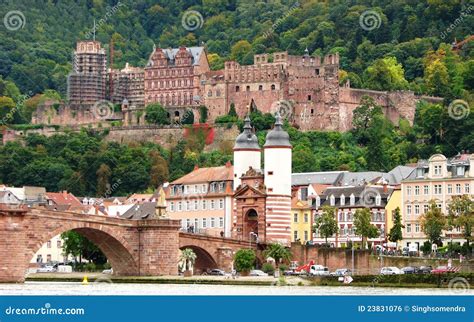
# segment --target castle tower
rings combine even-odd
[[[287,245],[291,242],[291,184],[292,162],[292,147],[290,143],[289,136],[287,132],[283,130],[281,116],[277,113],[274,129],[267,134],[264,146],[264,182],[266,189],[267,196],[266,201],[266,238],[267,242],[280,242]]]
[[[261,149],[258,143],[258,139],[252,131],[251,122],[249,116],[246,116],[245,120],[244,129],[242,133],[236,138],[235,144],[233,149],[234,157],[234,191],[241,183],[241,177],[248,171],[250,167],[254,169],[261,169]]]

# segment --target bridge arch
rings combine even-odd
[[[114,274],[122,276],[131,275],[139,275],[139,266],[134,257],[134,252],[136,252],[126,239],[116,230],[111,227],[105,225],[85,222],[73,222],[63,221],[57,228],[43,232],[40,230],[34,233],[37,235],[32,246],[27,249],[28,253],[27,257],[28,263],[34,255],[45,243],[53,238],[53,237],[68,231],[75,231],[93,243],[104,253],[114,270]]]
[[[193,250],[196,255],[196,260],[194,266],[194,274],[198,275],[203,273],[207,271],[209,269],[213,269],[218,268],[218,265],[216,261],[213,257],[208,251],[201,247],[194,245],[184,245],[186,246],[181,246],[180,249],[183,250],[188,248]]]

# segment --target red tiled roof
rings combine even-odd
[[[218,167],[198,168],[182,177],[172,182],[171,184],[188,184],[209,182],[216,181],[229,181],[233,180],[233,166],[229,165]]]
[[[73,194],[69,193],[66,191],[56,193],[54,192],[48,192],[46,193],[47,199],[51,200],[57,205],[66,205],[77,206],[81,206],[82,204]]]

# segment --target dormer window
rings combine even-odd
[[[345,197],[343,193],[340,197],[340,205],[343,206],[345,205]]]
[[[375,202],[377,206],[380,206],[381,204],[381,198],[380,194],[377,194],[376,199],[375,197]]]
[[[354,194],[351,194],[350,199],[350,204],[351,206],[355,205],[355,198]]]
[[[434,175],[441,175],[441,165],[435,165],[434,168]]]
[[[459,176],[464,176],[465,170],[464,166],[459,166],[457,167],[456,168],[456,175]]]
[[[331,195],[330,198],[330,204],[331,206],[335,206],[335,199],[334,195]]]
[[[316,207],[319,208],[321,204],[321,200],[319,196],[317,196],[315,201],[316,203]]]

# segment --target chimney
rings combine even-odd
[[[196,164],[193,171],[195,171],[199,169],[199,166]]]
[[[227,168],[230,168],[232,165],[230,161],[227,161],[225,165]]]
[[[386,183],[384,183],[383,186],[383,192],[386,193],[388,192],[388,187]]]

